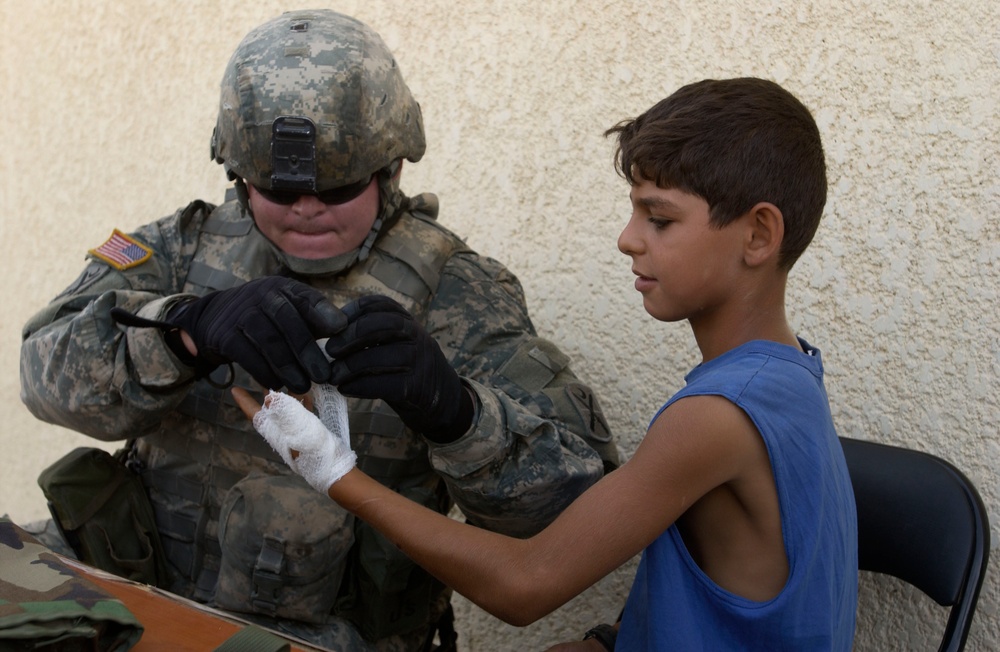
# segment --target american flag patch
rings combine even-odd
[[[115,229],[107,241],[97,248],[89,250],[89,253],[102,260],[119,270],[123,270],[144,263],[152,254],[152,250],[117,229]]]

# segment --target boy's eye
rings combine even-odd
[[[666,219],[652,216],[649,216],[649,222],[658,230],[663,229],[669,225],[670,221]]]

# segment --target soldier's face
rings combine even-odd
[[[356,197],[343,203],[327,204],[314,195],[301,195],[290,204],[280,204],[269,200],[252,185],[248,184],[249,201],[257,226],[266,237],[283,251],[293,256],[306,259],[321,259],[333,257],[357,249],[371,230],[379,210],[379,196],[377,179],[373,177],[366,188]]]

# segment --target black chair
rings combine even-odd
[[[989,547],[989,523],[986,510],[975,487],[964,474],[947,461],[927,453],[894,446],[846,438],[841,439],[857,502],[860,569],[894,576],[913,585],[941,605],[952,607],[938,652],[958,652],[964,649],[988,563]]]

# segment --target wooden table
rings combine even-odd
[[[154,587],[130,581],[88,566],[76,560],[60,557],[82,575],[122,601],[144,627],[144,632],[139,642],[130,648],[130,652],[210,652],[249,624],[228,613],[191,601]],[[267,630],[290,642],[292,652],[322,652],[322,649],[280,633]]]

